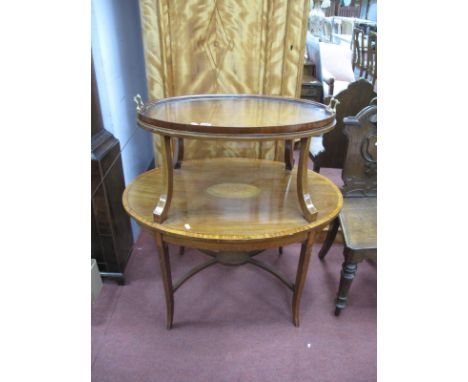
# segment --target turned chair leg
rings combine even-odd
[[[357,270],[357,264],[352,258],[352,252],[348,252],[350,253],[345,254],[345,260],[342,266],[342,270],[341,275],[339,287],[336,300],[335,301],[335,316],[339,316],[341,312],[347,305],[347,295],[349,291],[352,282],[356,274]]]
[[[318,255],[320,259],[322,261],[328,252],[336,237],[339,226],[339,219],[337,216],[330,225],[328,230],[327,235],[321,249],[320,250]]]
[[[316,161],[313,161],[313,171],[317,173],[320,173],[320,168],[321,168],[317,163],[316,165]]]

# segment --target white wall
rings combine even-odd
[[[104,126],[110,132],[120,141],[125,184],[127,184],[139,174],[145,171],[153,159],[151,135],[136,125],[136,111],[133,96],[139,93],[146,102],[147,93],[142,39],[138,1],[92,0],[92,49]],[[139,232],[138,225],[132,220],[133,235],[135,240]]]

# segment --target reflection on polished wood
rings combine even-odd
[[[248,184],[244,183],[236,183],[230,182],[228,183],[218,183],[207,188],[206,192],[216,197],[227,198],[240,199],[247,198],[251,198],[260,194],[261,189],[253,185]]]
[[[162,224],[152,220],[152,206],[165,190],[162,171],[158,168],[142,174],[129,185],[123,195],[123,203],[126,210],[139,224],[155,233],[166,298],[168,328],[172,327],[174,306],[174,292],[190,278],[202,270],[216,263],[231,265],[251,264],[261,268],[274,275],[293,291],[292,310],[293,323],[298,327],[300,302],[307,274],[315,231],[322,228],[335,218],[341,209],[343,201],[340,191],[329,179],[311,171],[305,171],[306,182],[301,182],[303,191],[312,196],[316,210],[315,220],[310,222],[304,218],[297,197],[296,169],[288,171],[281,162],[236,158],[220,158],[216,159],[187,161],[183,163],[181,169],[174,172],[174,189],[170,214]],[[278,271],[268,264],[252,259],[263,250],[298,242],[303,243],[294,284],[290,282]],[[167,243],[197,248],[213,258],[209,261],[198,265],[173,285],[171,276]],[[225,184],[238,185],[232,190]],[[260,191],[248,193],[248,189]]]

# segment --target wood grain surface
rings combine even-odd
[[[297,168],[291,171],[285,170],[284,164],[269,160],[234,158],[185,161],[181,169],[174,172],[174,190],[171,209],[166,220],[161,224],[154,222],[152,212],[162,192],[163,184],[160,169],[154,169],[139,176],[127,187],[123,195],[123,204],[129,214],[145,227],[163,233],[167,242],[182,243],[184,238],[215,245],[204,248],[218,248],[220,243],[232,243],[241,248],[243,244],[252,249],[252,244],[257,240],[262,247],[274,246],[280,243],[297,242],[300,237],[305,238],[308,231],[317,228],[321,228],[337,216],[342,206],[343,201],[340,190],[328,179],[312,171],[308,171],[307,189],[318,212],[317,219],[310,223],[303,217],[297,196],[296,186]],[[227,189],[225,197],[213,195],[213,188],[221,191],[226,188],[226,183],[236,183],[236,189]],[[246,190],[258,188],[261,192],[252,192],[250,198],[246,192],[240,192],[240,198],[232,197],[243,188]],[[265,240],[270,241],[267,246]]]

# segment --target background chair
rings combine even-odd
[[[330,18],[326,18],[323,23],[321,29],[321,34],[320,32],[321,37],[321,41],[328,42],[326,43],[330,43],[332,42],[333,28],[332,20]]]
[[[323,261],[336,236],[339,226],[341,226],[345,245],[344,252],[345,260],[342,267],[341,277],[335,305],[335,313],[337,317],[347,304],[347,295],[357,270],[357,264],[365,259],[377,260],[376,198],[377,194],[377,151],[376,147],[377,131],[377,106],[367,106],[355,117],[344,118],[344,133],[349,140],[342,177],[344,182],[342,190],[344,198],[343,208],[338,217],[332,224],[319,254],[319,258]]]
[[[356,27],[353,29],[352,46],[353,55],[352,62],[353,71],[359,71],[359,77],[365,78],[375,86],[377,75],[377,32],[371,31],[366,35],[363,29]]]
[[[368,36],[367,59],[365,64],[366,68],[366,78],[371,82],[374,87],[376,82],[377,76],[377,32],[370,31]]]
[[[315,41],[311,41],[307,46],[309,57],[315,62],[317,79],[322,82],[324,89],[324,95],[329,96],[336,94],[345,89],[351,82],[355,81],[355,78],[352,66],[352,52],[347,46]]]
[[[359,72],[359,77],[362,77],[367,68],[366,60],[367,48],[367,37],[363,29],[354,26],[352,37],[352,67],[353,71],[357,69]]]

